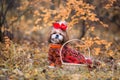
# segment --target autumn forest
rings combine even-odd
[[[0,80],[120,80],[120,0],[0,0]],[[64,21],[67,23],[67,27],[66,31],[69,37],[69,40],[77,39],[77,41],[71,42],[70,40],[69,44],[70,48],[77,49],[81,53],[85,53],[86,56],[89,55],[93,62],[89,65],[83,66],[83,64],[79,65],[69,65],[62,64],[61,66],[53,68],[49,68],[48,56],[49,50],[49,44],[48,38],[52,29],[54,22]]]

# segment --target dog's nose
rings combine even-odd
[[[56,35],[55,39],[56,37],[56,40],[59,36],[60,35]]]

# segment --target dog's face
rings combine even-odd
[[[62,44],[68,40],[67,32],[60,29],[57,29],[53,28],[50,35],[49,40],[50,43],[57,44]]]

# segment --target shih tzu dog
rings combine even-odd
[[[59,51],[63,43],[64,43],[68,40],[68,36],[66,31],[67,27],[66,22],[64,21],[59,22],[53,23],[53,28],[49,36],[48,40],[50,44],[49,53],[48,54],[48,58],[50,66],[48,67],[60,66],[61,64],[60,58]]]
[[[62,46],[62,44],[63,44],[67,41],[69,40],[66,29],[67,29],[67,27],[66,22],[63,21],[59,22],[53,23],[53,28],[49,36],[48,40],[50,44],[50,46],[48,54],[49,65],[51,65],[48,67],[53,68],[56,66],[61,66],[62,64],[60,58],[61,60],[60,55],[60,50]],[[82,54],[77,51],[76,53],[76,51],[72,49],[67,46],[65,46],[62,51],[62,61],[69,63],[83,64],[87,63],[90,64],[92,63],[91,60],[86,59]]]

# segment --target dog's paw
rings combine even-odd
[[[47,67],[50,68],[55,68],[55,64],[53,63],[52,63]]]
[[[48,66],[48,68],[55,68],[55,66]]]

